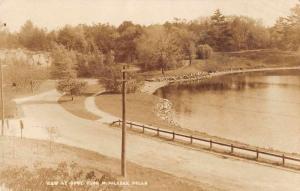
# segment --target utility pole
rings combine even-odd
[[[126,177],[126,82],[128,81],[126,78],[126,72],[132,72],[140,70],[137,68],[133,68],[129,69],[128,67],[126,70],[126,66],[124,63],[122,70],[121,69],[122,75],[122,81],[121,79],[122,85],[122,136],[121,155],[121,175],[124,177]],[[132,81],[131,79],[130,81]]]
[[[126,177],[126,70],[125,65],[123,65],[122,76],[122,145],[121,162],[121,173],[123,177]]]
[[[1,89],[0,87],[1,91],[1,104],[2,110],[1,121],[2,119],[1,124],[1,136],[4,136],[4,110],[5,112],[4,107],[4,102],[3,87],[3,71],[2,64],[2,60],[0,60],[0,70],[1,78],[0,76]],[[3,26],[6,27],[6,23],[3,23]],[[5,54],[4,55],[5,57]]]
[[[3,87],[3,73],[2,62],[1,60],[0,67],[0,72],[1,76],[0,79],[1,83],[0,81],[1,85],[1,106],[2,108],[1,121],[2,119],[1,124],[1,136],[4,136],[4,110],[5,112],[4,107],[4,102]]]

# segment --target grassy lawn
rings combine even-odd
[[[55,88],[55,81],[52,81],[48,80],[50,81],[45,81],[42,83],[41,83],[40,87],[36,89],[33,92],[29,89],[25,89],[21,90],[14,88],[16,87],[5,86],[3,91],[4,93],[4,102],[5,118],[13,118],[18,116],[16,103],[13,100],[13,99],[26,96],[29,96],[41,93]],[[2,109],[1,106],[0,104],[0,109]]]
[[[50,153],[49,142],[29,139],[21,139],[10,137],[0,138],[1,146],[0,171],[0,175],[5,172],[12,170],[16,171],[18,168],[24,173],[21,167],[25,166],[27,169],[32,171],[38,167],[40,174],[44,174],[40,172],[50,172],[45,168],[57,169],[57,165],[62,162],[63,162],[69,165],[76,164],[76,173],[81,171],[85,174],[87,172],[94,171],[96,176],[99,177],[104,174],[109,175],[114,180],[124,180],[124,178],[120,177],[120,161],[117,159],[104,156],[94,152],[74,147],[67,146],[62,144],[53,144],[53,149]],[[217,190],[203,184],[183,178],[179,178],[160,171],[148,168],[142,167],[136,164],[128,162],[127,165],[127,171],[128,175],[125,181],[147,181],[148,185],[146,186],[137,186],[121,187],[122,190],[139,191],[150,191],[155,190],[159,191],[172,190],[176,191],[187,190]],[[14,174],[13,176],[9,177],[8,176],[0,178],[0,186],[3,181],[16,182]],[[112,187],[112,190],[119,190],[119,188]]]
[[[126,116],[127,120],[141,123],[147,125],[151,125],[171,131],[175,131],[182,134],[188,135],[192,135],[196,137],[207,139],[211,139],[216,141],[220,141],[224,143],[237,145],[238,146],[246,146],[254,149],[258,148],[244,143],[215,136],[210,135],[203,132],[195,131],[189,129],[185,127],[175,127],[169,124],[168,122],[161,119],[155,114],[154,107],[158,102],[159,98],[153,95],[142,93],[135,93],[133,94],[127,94],[126,99]],[[96,97],[96,103],[98,108],[117,117],[121,118],[121,94],[110,94],[101,94]],[[264,148],[259,148],[260,150],[264,150],[269,151],[270,149],[277,153],[277,151],[271,148],[266,149]],[[298,157],[300,156],[292,152],[293,156]],[[278,154],[281,154],[283,152],[278,151]],[[286,154],[291,154],[290,152]]]
[[[143,93],[136,93],[132,94],[126,94],[126,116],[128,120],[136,122],[140,122],[146,124],[160,127],[171,128],[171,126],[167,122],[162,120],[158,117],[156,115],[154,111],[155,106],[158,102],[159,98],[155,96]],[[102,110],[113,115],[121,118],[121,108],[122,102],[121,94],[101,94],[96,97],[96,105]]]
[[[88,85],[87,87],[81,96],[75,96],[73,101],[72,101],[70,96],[65,95],[60,98],[58,102],[63,108],[72,114],[78,117],[90,120],[97,120],[100,118],[99,117],[87,111],[85,107],[85,101],[87,97],[92,95],[98,92],[102,89],[103,89],[101,85],[97,84],[93,84],[95,85]]]

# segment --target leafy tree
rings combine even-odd
[[[107,24],[98,24],[90,27],[86,27],[85,32],[87,37],[91,43],[93,48],[95,48],[99,51],[100,51],[104,54],[106,54],[111,51],[114,50],[115,46],[115,42],[118,37],[118,33],[115,27]]]
[[[280,17],[277,21],[274,27],[271,28],[271,33],[272,41],[273,45],[281,49],[288,50],[298,50],[300,46],[300,36],[299,32],[300,28],[300,4],[298,4],[293,8],[291,10],[291,15],[287,17]]]
[[[139,62],[140,66],[145,70],[157,69],[161,69],[163,76],[166,69],[174,67],[179,64],[183,57],[183,55],[175,35],[170,31],[168,31],[165,27],[161,26],[150,26],[145,30],[143,35],[139,38],[138,42],[137,47]]]
[[[118,38],[116,40],[116,52],[116,57],[117,61],[122,62],[131,62],[131,63],[136,59],[137,55],[137,50],[136,52],[137,44],[137,39],[141,36],[142,32],[142,28],[138,25],[134,25],[132,22],[128,21],[124,21],[117,29],[119,34]]]
[[[176,33],[178,42],[181,47],[183,54],[188,58],[189,62],[190,66],[191,64],[193,59],[195,58],[196,54],[196,49],[195,45],[196,37],[194,33],[190,31],[185,28],[180,28],[182,29],[177,29]]]
[[[88,48],[88,45],[86,41],[86,37],[85,36],[83,27],[81,26],[80,25],[74,28],[70,26],[67,25],[62,29],[58,31],[57,39],[57,43],[60,44],[64,45],[68,50],[76,50],[80,52],[86,52]]]
[[[206,59],[210,58],[213,52],[213,50],[209,45],[205,44],[204,45],[200,45],[197,47],[197,51],[196,53],[198,58],[201,59]]]
[[[103,68],[105,69],[102,75],[99,79],[100,84],[104,84],[105,89],[108,91],[115,92],[115,93],[120,92],[121,92],[122,88],[122,75],[121,71],[122,69],[121,65],[115,65],[117,66]],[[135,73],[133,72],[131,72],[126,74],[126,80],[128,80],[126,83],[126,92],[130,93],[131,92],[135,92],[138,88],[139,81],[136,77]]]
[[[57,45],[53,45],[52,54],[53,61],[51,67],[51,74],[52,78],[59,79],[71,78],[75,78],[76,76],[76,72],[75,68],[76,64],[76,56],[74,52],[72,51],[68,51],[64,46],[55,44]]]
[[[45,31],[34,26],[32,22],[29,19],[21,28],[21,29],[18,35],[20,44],[27,48],[31,50],[46,50],[48,47],[48,43],[46,35],[46,31]]]
[[[86,82],[73,78],[67,78],[60,80],[57,85],[56,89],[60,92],[65,94],[71,96],[71,100],[73,101],[75,96],[81,95],[86,86]]]

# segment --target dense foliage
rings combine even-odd
[[[47,191],[72,191],[70,190],[84,191],[88,190],[93,191],[99,190],[108,191],[117,191],[122,189],[118,186],[105,184],[103,183],[115,181],[117,180],[109,174],[101,174],[97,172],[93,171],[85,171],[81,169],[77,163],[68,164],[65,162],[61,162],[56,167],[50,168],[46,168],[39,165],[35,165],[33,169],[26,167],[8,167],[2,170],[0,174],[0,184],[4,183],[7,188],[11,190],[18,191],[22,191],[27,190],[36,191],[40,190]]]
[[[202,18],[190,21],[176,19],[171,22],[167,22],[162,25],[158,25],[142,26],[129,21],[125,21],[117,27],[107,24],[100,24],[88,25],[82,24],[75,26],[66,25],[62,28],[56,30],[50,31],[36,27],[31,21],[27,21],[22,28],[18,32],[12,33],[2,28],[0,31],[0,48],[15,48],[20,47],[35,51],[50,51],[54,60],[52,70],[52,78],[62,78],[65,68],[73,72],[76,77],[113,77],[107,68],[111,68],[120,63],[129,63],[134,64],[143,70],[161,70],[163,75],[165,70],[177,67],[181,65],[183,60],[189,60],[190,65],[195,57],[202,58],[208,58],[212,51],[219,52],[225,52],[271,48],[278,48],[284,50],[298,50],[300,43],[300,5],[296,5],[291,11],[291,16],[279,18],[274,27],[265,27],[260,21],[244,16],[224,16],[220,10],[216,10],[211,17]]]

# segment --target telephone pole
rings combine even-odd
[[[4,101],[3,86],[3,74],[2,61],[0,61],[0,72],[1,78],[0,76],[1,89],[0,87],[1,91],[1,106],[2,108],[1,121],[2,119],[1,124],[1,136],[4,136],[4,110],[5,112],[4,107]]]
[[[1,78],[0,76],[1,89],[0,87],[1,91],[1,104],[2,110],[1,121],[2,119],[1,124],[1,136],[4,136],[4,110],[5,112],[4,107],[4,101],[3,86],[3,75],[2,60],[0,60],[0,72]],[[6,23],[3,23],[3,26],[6,27]],[[4,57],[6,56],[4,52]]]
[[[121,175],[124,177],[126,177],[126,82],[128,81],[126,78],[126,72],[134,72],[140,70],[137,68],[126,68],[126,64],[124,64],[122,70],[121,69],[122,75],[122,81],[121,79],[122,85],[122,136],[121,155]],[[128,80],[131,81],[136,81],[134,80]]]
[[[125,65],[123,65],[122,76],[122,143],[121,160],[121,173],[123,177],[126,177],[126,70]]]

